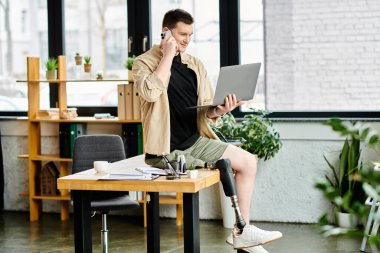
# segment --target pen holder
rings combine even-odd
[[[171,166],[172,168],[176,173],[173,173],[171,169],[169,168],[168,167],[168,171],[170,171],[170,174],[166,176],[166,179],[172,180],[181,178],[180,177],[179,174],[179,163],[177,162],[170,162],[166,164],[167,167]]]
[[[178,161],[179,165],[178,171],[181,173],[185,173],[186,171],[186,160],[184,155],[179,155],[177,158],[177,163]]]

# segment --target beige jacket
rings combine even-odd
[[[136,58],[133,65],[134,84],[139,92],[143,125],[144,149],[146,153],[157,155],[170,154],[170,117],[169,104],[167,92],[167,88],[169,83],[169,79],[164,82],[160,80],[154,71],[155,71],[162,57],[161,49],[156,44],[153,48]],[[214,92],[204,67],[200,60],[186,53],[182,53],[181,56],[182,63],[187,64],[189,68],[195,72],[197,78],[198,90],[198,105],[202,105],[211,104],[213,100]],[[197,125],[200,135],[217,140],[217,137],[208,124],[209,120],[206,115],[207,108],[198,109],[197,118]]]

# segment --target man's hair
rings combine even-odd
[[[182,22],[186,24],[191,25],[194,21],[193,17],[189,13],[184,10],[180,9],[175,9],[168,11],[164,16],[162,26],[163,27],[167,27],[170,29],[174,29],[176,25],[178,22]]]

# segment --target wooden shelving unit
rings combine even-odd
[[[56,196],[45,196],[39,195],[38,177],[41,170],[42,162],[53,161],[59,163],[60,176],[68,175],[69,166],[72,161],[72,158],[62,158],[57,155],[49,155],[41,154],[41,123],[131,123],[140,123],[140,120],[118,120],[117,118],[111,119],[95,119],[91,117],[80,117],[68,120],[62,119],[45,119],[37,117],[40,109],[40,83],[52,83],[58,85],[58,105],[60,113],[67,109],[67,102],[66,83],[101,82],[130,82],[127,80],[115,80],[111,79],[103,80],[66,80],[66,60],[65,56],[58,56],[58,80],[42,80],[40,77],[40,59],[36,57],[27,57],[27,80],[21,80],[16,82],[23,82],[27,83],[28,89],[28,117],[19,118],[18,120],[27,120],[28,124],[28,144],[29,154],[25,154],[19,155],[19,158],[28,159],[29,181],[29,193],[22,193],[23,196],[28,196],[30,205],[30,221],[38,221],[42,212],[42,200],[53,200],[61,202],[61,220],[67,220],[69,217],[69,208],[70,194],[66,191],[60,191],[60,195]]]
[[[78,117],[74,119],[53,119],[39,118],[38,113],[40,109],[40,83],[52,83],[58,85],[58,101],[59,113],[67,109],[67,102],[66,83],[101,82],[119,82],[123,83],[132,82],[129,80],[116,80],[112,79],[100,80],[66,80],[66,60],[65,56],[58,56],[58,80],[41,80],[40,75],[40,60],[36,57],[27,57],[27,80],[22,80],[16,81],[28,84],[28,117],[21,117],[17,120],[28,122],[28,142],[29,154],[22,154],[17,157],[24,159],[28,159],[29,181],[29,192],[20,193],[21,196],[28,196],[30,205],[30,221],[35,221],[39,220],[42,210],[42,200],[53,200],[61,202],[61,220],[67,220],[69,217],[69,208],[70,194],[65,190],[61,191],[59,196],[42,196],[38,194],[38,190],[37,179],[41,170],[42,162],[54,161],[59,163],[60,177],[68,175],[69,166],[72,161],[72,158],[62,158],[58,155],[51,155],[41,154],[41,123],[137,123],[141,123],[141,120],[119,120],[118,118],[106,119],[96,119],[92,117]],[[183,206],[182,193],[178,193],[173,196],[160,195],[160,204],[172,204],[176,205],[177,215],[177,225],[182,225],[183,218],[182,213]],[[143,204],[144,210],[144,226],[146,226],[146,195],[144,191],[143,199],[138,201]]]

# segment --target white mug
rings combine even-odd
[[[94,168],[97,173],[108,173],[109,167],[109,163],[106,161],[94,161]]]

